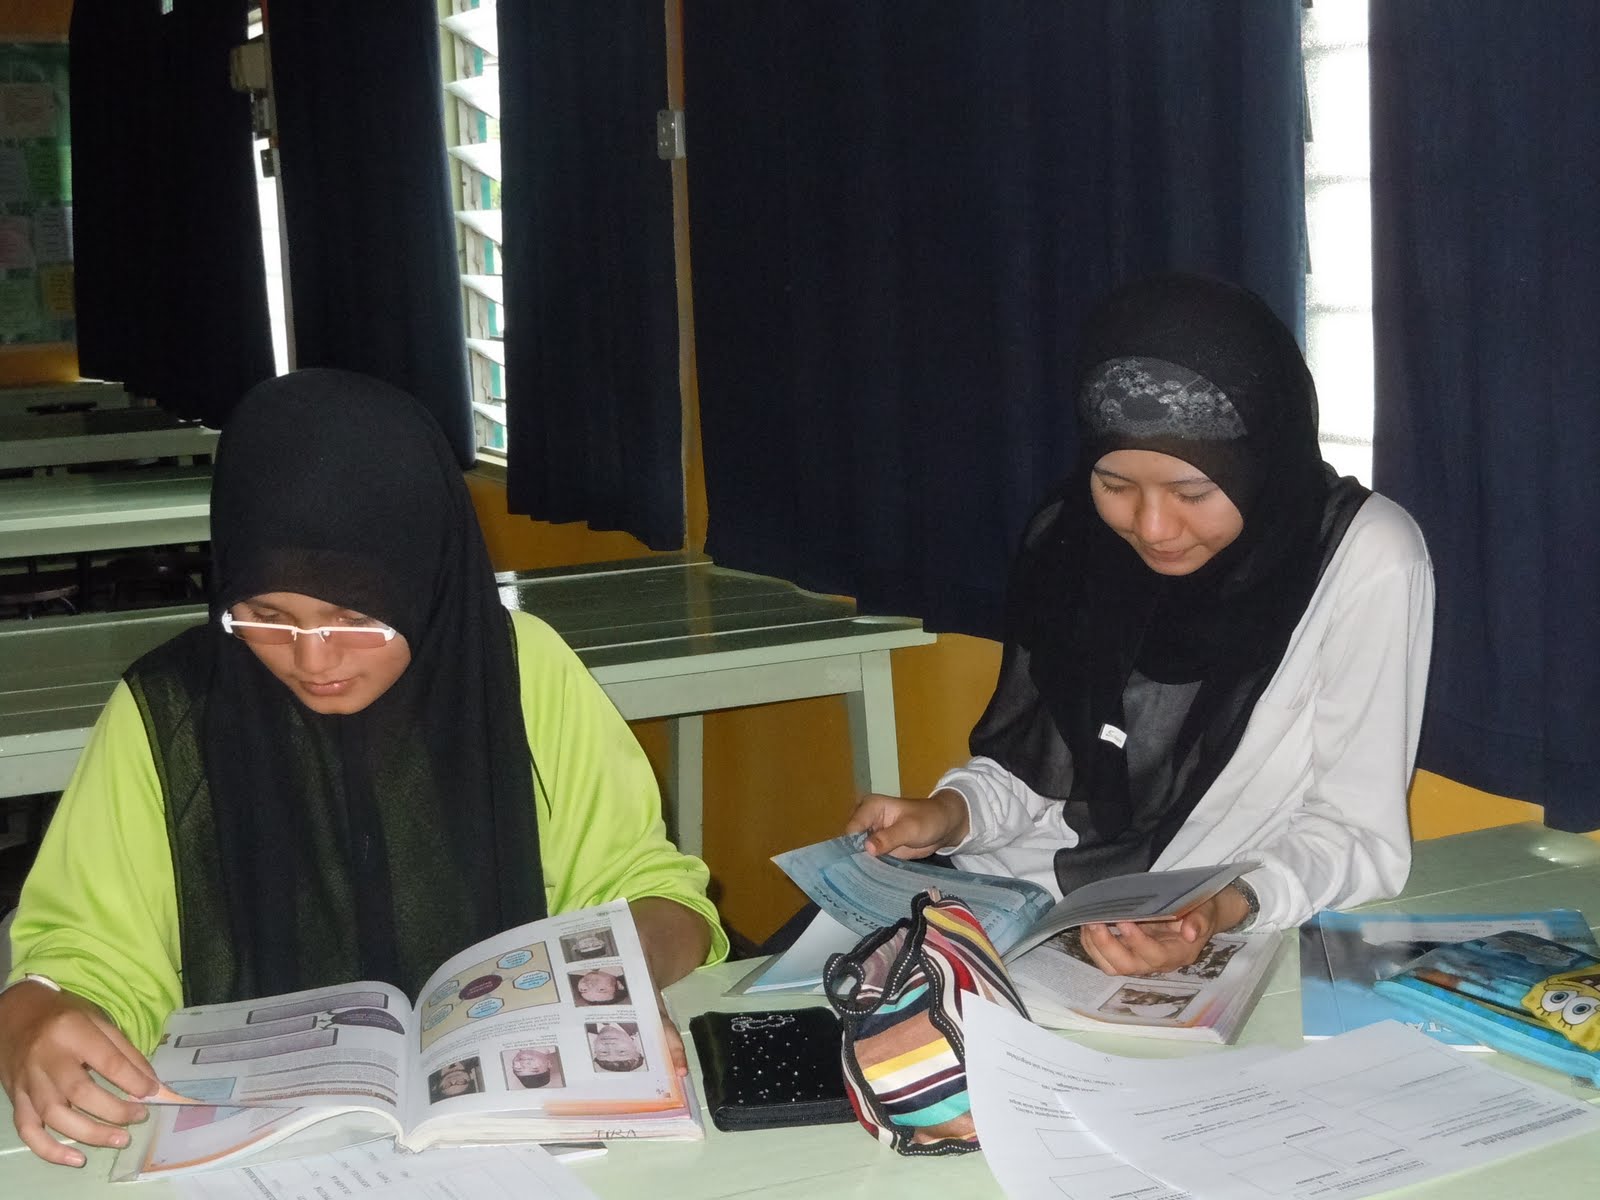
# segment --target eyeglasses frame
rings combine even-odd
[[[230,611],[225,610],[220,615],[219,622],[225,633],[236,637],[235,630],[254,628],[290,631],[291,637],[289,643],[275,643],[281,645],[296,645],[301,635],[318,635],[326,646],[334,634],[359,632],[364,633],[381,633],[385,644],[392,642],[398,631],[386,625],[378,625],[357,627],[347,626],[324,626],[304,628],[291,624],[268,622],[242,621],[235,619]],[[346,649],[379,649],[378,645],[368,646],[347,646]],[[241,636],[240,641],[249,641]]]

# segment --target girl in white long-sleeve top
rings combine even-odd
[[[1404,885],[1411,860],[1406,797],[1415,755],[1430,653],[1433,595],[1432,571],[1420,532],[1403,509],[1329,469],[1318,451],[1316,391],[1294,338],[1257,295],[1199,276],[1166,275],[1119,290],[1091,317],[1082,340],[1078,468],[1031,520],[1012,572],[1004,653],[996,691],[970,739],[971,761],[943,775],[929,798],[864,797],[848,828],[869,831],[868,850],[913,858],[943,851],[961,868],[1027,877],[1060,893],[1106,875],[1249,859],[1260,866],[1180,922],[1088,927],[1083,944],[1101,968],[1120,975],[1167,971],[1194,961],[1213,931],[1294,926],[1316,911],[1396,894]]]

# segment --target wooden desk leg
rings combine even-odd
[[[860,655],[861,690],[846,695],[853,754],[854,780],[858,795],[871,791],[898,796],[900,787],[897,737],[890,654],[887,650],[866,652]]]
[[[700,856],[703,852],[703,717],[699,714],[688,714],[669,721],[670,771],[670,794],[667,798],[669,832],[679,849],[685,853]]]

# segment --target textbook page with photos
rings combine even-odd
[[[959,898],[970,908],[1008,965],[1058,933],[1089,923],[1163,920],[1179,917],[1210,898],[1258,864],[1247,862],[1109,877],[1081,886],[1057,902],[1047,889],[1027,880],[969,872],[912,859],[868,855],[864,848],[866,834],[854,834],[775,855],[773,861],[820,907],[819,916],[791,947],[734,985],[736,991],[792,990],[820,985],[827,951],[850,949],[854,942],[909,915],[913,898],[930,888]]]
[[[416,1003],[388,984],[361,982],[247,1001],[178,1010],[169,1020],[150,1062],[167,1092],[119,1159],[114,1178],[143,1178],[220,1165],[273,1148],[276,1159],[392,1135],[399,1147],[646,1138],[698,1139],[704,1135],[694,1097],[672,1062],[648,969],[628,905],[621,900],[517,927],[465,949],[444,963],[426,982]]]
[[[1053,1028],[1232,1044],[1253,1009],[1283,941],[1279,934],[1224,933],[1213,935],[1192,964],[1170,972],[1138,977],[1108,975],[1095,966],[1082,946],[1081,929],[1073,928],[1058,934],[1007,965],[1034,1022]]]

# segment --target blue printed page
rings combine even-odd
[[[775,856],[773,860],[826,914],[863,937],[909,916],[913,898],[930,888],[961,899],[979,920],[996,948],[1003,954],[1052,908],[1053,898],[1044,888],[1024,880],[977,874],[910,860],[871,856],[863,850],[865,835],[860,834],[809,845]]]
[[[1308,1038],[1328,1037],[1387,1019],[1403,1021],[1438,1041],[1468,1049],[1484,1049],[1475,1039],[1422,1016],[1373,990],[1373,984],[1398,974],[1408,963],[1439,946],[1472,940],[1509,930],[1528,933],[1594,952],[1595,940],[1584,915],[1573,908],[1515,913],[1472,913],[1426,914],[1395,912],[1322,912],[1303,928],[1301,940],[1303,1034]]]

